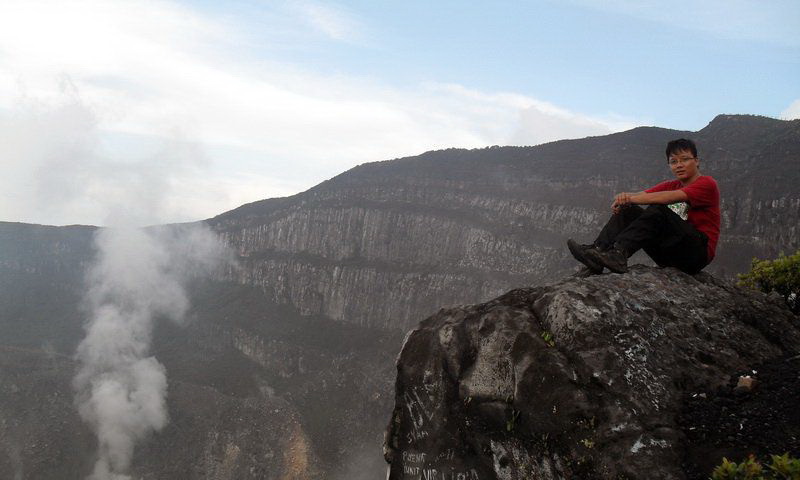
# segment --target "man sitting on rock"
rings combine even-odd
[[[613,214],[592,245],[581,245],[570,239],[567,243],[570,251],[575,258],[586,266],[582,275],[601,274],[604,268],[616,273],[624,273],[628,271],[627,259],[641,248],[661,267],[671,266],[691,274],[699,272],[714,258],[720,225],[719,192],[716,182],[712,177],[700,174],[696,147],[693,141],[686,139],[678,139],[667,143],[666,154],[669,167],[677,179],[660,183],[642,192],[634,193],[623,192],[616,195],[611,207]],[[645,210],[637,205],[649,205]]]

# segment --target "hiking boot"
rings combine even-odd
[[[603,266],[615,273],[626,273],[628,270],[627,260],[628,256],[624,250],[615,246],[609,250],[601,251],[597,249],[590,249],[586,251],[586,256],[590,258],[595,263]]]
[[[583,264],[594,274],[599,274],[603,272],[603,265],[592,258],[587,254],[590,252],[599,250],[593,245],[583,245],[579,244],[570,238],[567,243],[567,245],[574,258]]]

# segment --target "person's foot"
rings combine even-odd
[[[615,273],[626,273],[628,269],[627,261],[628,257],[626,253],[616,246],[608,250],[601,251],[597,249],[590,249],[586,251],[586,256],[592,261],[607,268]]]
[[[590,270],[592,274],[600,274],[603,270],[603,265],[599,262],[596,261],[588,255],[588,252],[593,251],[599,251],[594,245],[583,245],[579,244],[570,238],[567,243],[567,245],[574,258],[586,266],[586,268]]]
[[[577,278],[586,278],[591,276],[598,275],[602,273],[602,271],[595,271],[586,266],[582,266],[579,270],[571,275],[572,277]]]

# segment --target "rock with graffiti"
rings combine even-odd
[[[706,274],[690,276],[676,270],[636,266],[626,275],[609,274],[583,278],[570,278],[550,285],[514,290],[486,304],[443,309],[409,332],[397,362],[395,407],[386,434],[385,452],[390,480],[496,480],[592,478],[685,479],[681,466],[685,438],[676,419],[685,398],[693,392],[708,392],[729,382],[732,373],[764,361],[800,351],[800,328],[795,316],[773,298],[725,284]]]

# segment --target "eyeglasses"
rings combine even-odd
[[[671,166],[677,165],[678,163],[683,164],[685,164],[692,160],[696,160],[696,157],[680,157],[676,158],[670,158],[667,163]]]

